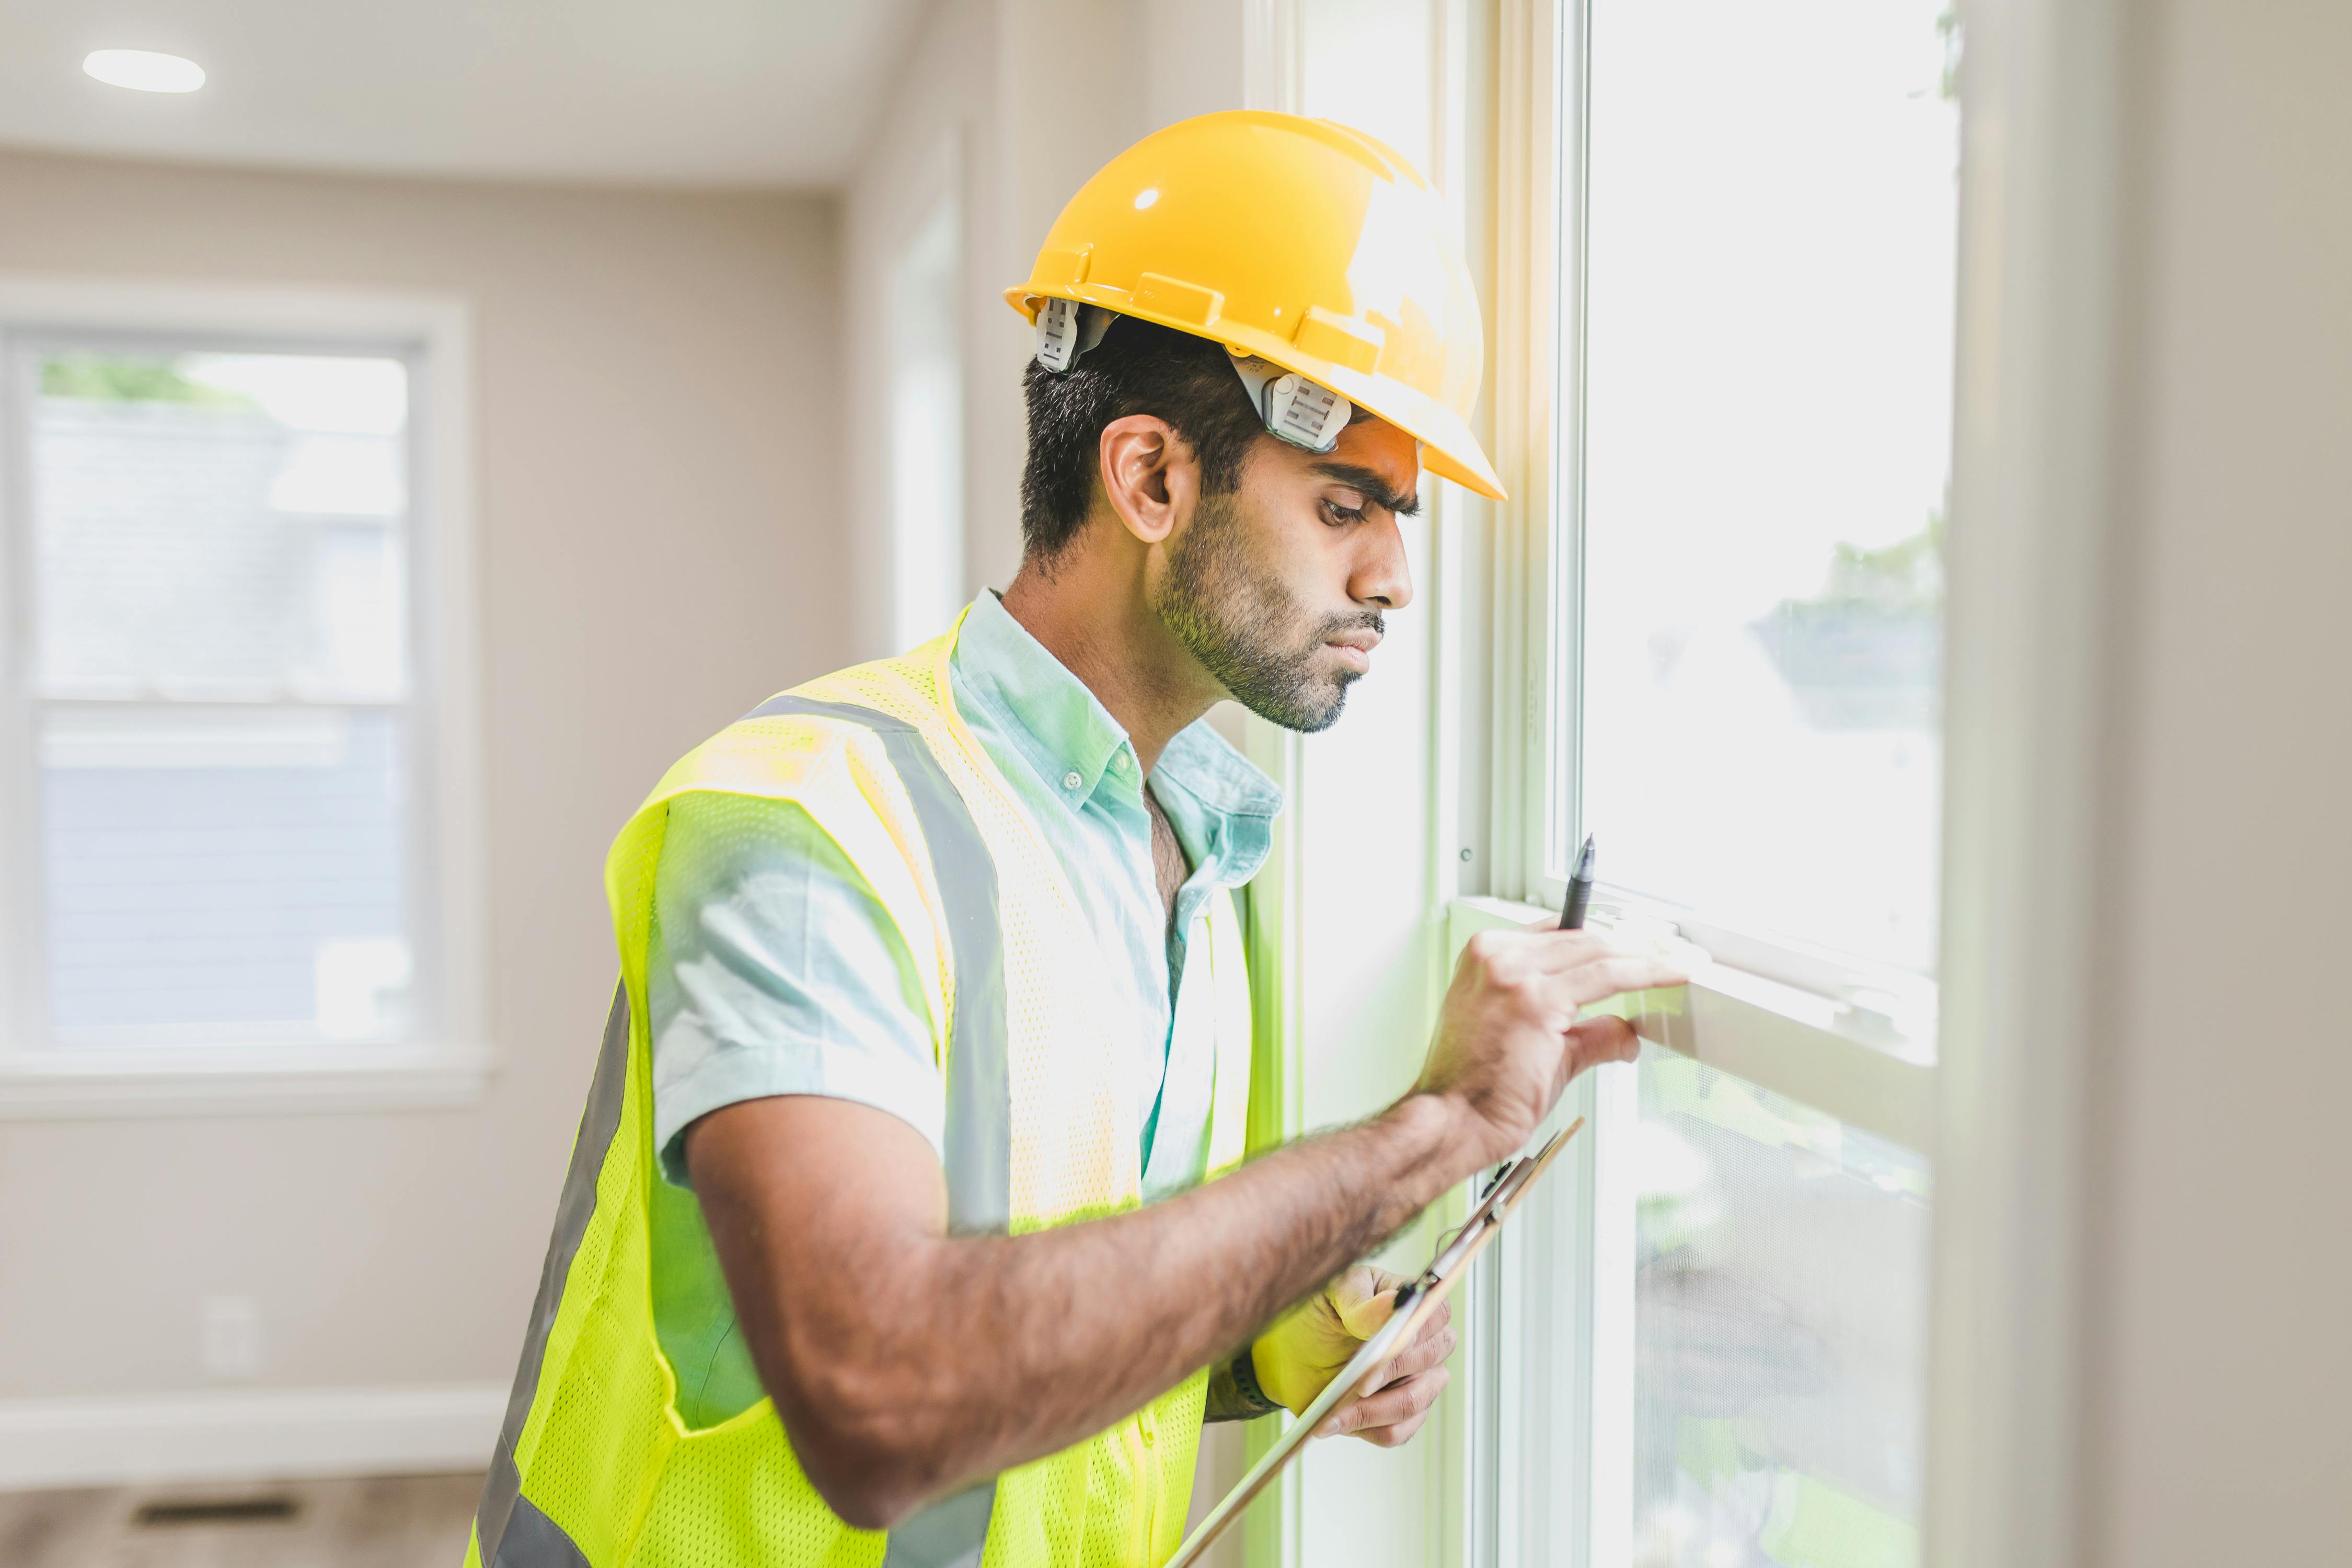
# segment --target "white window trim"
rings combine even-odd
[[[2110,749],[2108,584],[2128,574],[2109,470],[2118,263],[2120,105],[2126,23],[2121,7],[2100,0],[1973,0],[1961,11],[1967,32],[1954,506],[1948,622],[1940,1037],[1952,1044],[1939,1075],[1925,1552],[1928,1564],[2063,1568],[2083,1554],[2082,1311],[2089,1063],[2100,1034],[2101,1000],[2085,983],[2105,937],[2095,922]]]
[[[0,275],[0,326],[18,331],[68,329],[280,339],[341,339],[410,344],[430,368],[415,395],[422,454],[419,509],[429,521],[413,590],[425,608],[416,652],[419,686],[409,710],[425,717],[432,748],[426,808],[433,845],[427,896],[417,934],[433,944],[437,996],[432,1037],[401,1046],[280,1047],[231,1044],[62,1049],[0,1037],[0,1120],[440,1108],[478,1100],[495,1064],[488,1030],[486,884],[472,498],[471,315],[464,300],[449,296]],[[28,820],[16,767],[0,778],[0,804],[8,821]],[[31,931],[10,931],[11,952],[35,951]],[[0,847],[0,861],[23,850],[14,843]],[[5,989],[17,995],[21,973]]]

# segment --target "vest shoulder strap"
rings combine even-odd
[[[643,1001],[643,961],[652,905],[652,886],[671,803],[687,795],[736,795],[794,803],[837,845],[888,914],[912,956],[930,1014],[935,1059],[944,1062],[952,1028],[957,969],[943,888],[975,874],[966,861],[978,843],[951,790],[917,733],[887,717],[835,704],[797,703],[789,693],[774,699],[698,746],[671,768],[617,837],[606,859],[606,889],[626,982]],[[938,864],[943,852],[957,863]]]

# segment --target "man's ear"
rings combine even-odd
[[[1132,415],[1109,422],[1100,433],[1098,447],[1101,483],[1113,512],[1134,539],[1148,545],[1165,542],[1189,508],[1197,490],[1197,472],[1191,450],[1167,422],[1150,415]]]

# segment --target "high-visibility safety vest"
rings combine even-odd
[[[955,630],[908,655],[828,675],[772,700],[674,765],[616,839],[606,874],[623,972],[562,1194],[520,1368],[469,1545],[466,1568],[1110,1568],[1161,1563],[1180,1542],[1195,1459],[1207,1373],[1199,1373],[1101,1434],[929,1507],[887,1534],[847,1526],[813,1489],[769,1400],[700,1431],[680,1420],[677,1376],[656,1339],[649,1223],[700,1225],[697,1205],[664,1200],[654,1146],[646,970],[655,876],[670,801],[688,792],[797,802],[841,846],[897,925],[921,976],[948,1094],[944,1154],[953,1230],[1017,1234],[1129,1208],[1140,1203],[1139,1139],[1122,1033],[1145,1026],[1116,1005],[1099,976],[1106,963],[1055,855],[956,710],[949,679]],[[1178,1006],[1211,1005],[1215,1035],[1208,1171],[1220,1174],[1244,1155],[1251,1059],[1246,953],[1233,900],[1220,889],[1191,946],[1211,985],[1184,984]]]

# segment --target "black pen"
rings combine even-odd
[[[1595,840],[1589,834],[1583,843],[1568,883],[1559,930],[1578,930],[1583,927],[1594,884]]]

